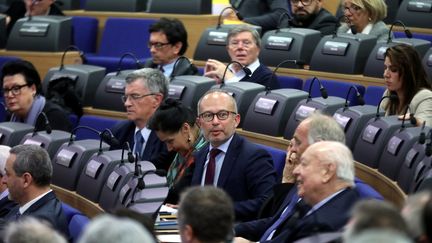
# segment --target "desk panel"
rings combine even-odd
[[[102,35],[105,24],[106,19],[110,17],[121,18],[145,18],[158,19],[162,17],[166,17],[177,18],[183,22],[188,33],[188,41],[189,45],[188,49],[184,55],[192,59],[196,46],[201,36],[201,34],[207,27],[212,26],[216,26],[218,17],[217,15],[196,15],[174,14],[151,13],[139,12],[103,12],[93,11],[75,10],[70,11],[64,11],[65,14],[69,16],[80,16],[95,17],[99,20],[98,33],[98,44]],[[143,45],[147,45],[147,43],[143,43]]]
[[[42,52],[20,51],[16,51],[0,50],[0,56],[14,56],[29,61],[34,65],[38,72],[42,80],[43,80],[47,73],[49,69],[53,67],[60,66],[63,52]],[[64,59],[64,64],[77,64],[81,63],[81,59],[78,52],[67,52]]]

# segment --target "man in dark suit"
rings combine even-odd
[[[181,75],[198,75],[198,69],[185,58],[180,58],[178,57],[183,56],[187,49],[188,45],[187,38],[188,38],[186,29],[181,21],[175,18],[167,18],[163,17],[158,21],[150,26],[149,31],[150,35],[149,46],[152,58],[147,60],[144,66],[147,67],[160,69],[166,77],[173,77]]]
[[[312,144],[308,147],[301,157],[300,164],[293,170],[297,183],[297,196],[287,197],[280,209],[275,216],[245,223],[237,225],[235,229],[236,235],[250,240],[264,242],[292,242],[298,239],[322,232],[331,232],[340,230],[348,221],[350,209],[360,198],[356,190],[352,189],[354,182],[354,163],[351,152],[345,145],[339,142],[331,141],[323,141]],[[237,240],[241,242],[241,237]]]
[[[31,216],[41,220],[46,221],[50,224],[57,230],[69,238],[68,223],[62,209],[62,205],[50,187],[52,172],[52,165],[47,151],[36,145],[17,145],[10,150],[10,154],[6,163],[6,177],[4,181],[9,190],[9,198],[18,203],[3,219],[4,221],[0,224],[0,228],[3,228],[4,224],[18,219],[25,216]]]
[[[223,82],[227,83],[243,81],[258,83],[270,89],[279,89],[279,84],[276,75],[273,75],[271,70],[259,61],[258,57],[260,52],[261,40],[257,31],[252,27],[245,25],[241,25],[230,30],[227,39],[227,50],[232,62],[233,61],[238,62],[232,64],[227,67],[224,63],[214,59],[208,59],[206,63],[204,76],[206,76],[214,79],[219,83]]]
[[[111,146],[111,149],[121,149],[127,141],[133,149],[134,154],[138,154],[139,159],[153,162],[158,169],[167,169],[172,160],[167,151],[165,144],[159,140],[155,132],[146,127],[148,121],[163,100],[167,97],[168,91],[168,82],[165,76],[157,69],[144,68],[130,73],[126,78],[125,94],[123,98],[124,103],[128,120],[117,123],[111,130],[115,138],[119,139],[119,146]]]
[[[192,180],[192,185],[213,185],[223,189],[228,193],[234,202],[236,221],[244,221],[256,218],[257,213],[263,202],[267,197],[276,181],[277,176],[273,166],[273,162],[269,154],[264,150],[235,133],[235,130],[240,121],[240,116],[237,112],[237,107],[234,98],[223,90],[210,90],[201,98],[198,104],[198,122],[205,137],[209,141],[209,145],[201,149],[196,155],[196,165]]]

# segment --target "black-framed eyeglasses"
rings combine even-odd
[[[307,6],[309,5],[314,1],[312,0],[290,0],[291,4],[296,5],[301,2],[303,6]]]
[[[29,84],[25,84],[21,85],[16,85],[10,88],[3,88],[3,91],[5,96],[9,94],[10,91],[14,96],[21,94],[19,93],[21,93],[21,89],[24,87],[29,86]]]
[[[124,103],[129,99],[134,102],[147,96],[156,95],[156,93],[150,93],[148,94],[141,95],[137,94],[123,95],[122,94],[121,98]]]
[[[149,42],[148,44],[148,48],[152,49],[150,48],[154,47],[156,49],[160,49],[164,47],[166,45],[172,44],[170,43],[153,42]]]
[[[206,122],[207,122],[213,121],[215,114],[219,120],[224,120],[228,119],[229,115],[231,114],[236,115],[237,113],[235,112],[223,110],[221,110],[216,113],[210,112],[205,112],[200,114],[199,117],[200,117]]]

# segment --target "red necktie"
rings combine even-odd
[[[213,185],[215,173],[215,157],[222,151],[216,148],[214,148],[210,151],[209,160],[207,167],[205,178],[205,185]]]

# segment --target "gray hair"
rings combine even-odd
[[[5,167],[7,159],[9,156],[10,147],[5,145],[0,145],[0,175],[3,176],[5,175]]]
[[[119,218],[109,215],[105,214],[97,217],[93,219],[85,229],[78,243],[97,243],[101,242],[108,243],[116,243],[120,242],[125,243],[133,243],[138,242],[155,243],[155,241],[151,235],[142,225],[135,221],[130,219],[124,218]]]
[[[432,198],[431,192],[427,191],[423,191],[409,196],[406,201],[405,205],[402,211],[402,215],[407,223],[408,228],[409,232],[413,238],[417,238],[423,235],[426,235],[426,231],[425,226],[423,223],[423,214],[426,203]]]
[[[406,236],[401,233],[402,232],[391,230],[377,230],[373,229],[371,230],[367,230],[361,233],[360,234],[348,239],[343,242],[358,243],[383,242],[402,243],[412,243],[413,241]]]
[[[232,231],[234,224],[234,207],[231,198],[222,189],[211,186],[196,186],[188,189],[182,194],[178,212],[178,218],[179,228],[181,232],[188,224],[192,229],[194,236],[202,242],[229,242],[233,236]]]
[[[345,144],[345,134],[341,127],[334,118],[327,115],[322,114],[319,112],[315,112],[305,119],[309,121],[308,130],[308,143],[313,144],[319,141],[337,141]]]
[[[168,95],[168,88],[169,82],[167,78],[165,76],[160,70],[149,68],[141,68],[143,69],[136,70],[126,76],[126,84],[130,84],[138,80],[152,93],[160,93],[163,95],[163,99],[166,99]]]
[[[33,179],[34,183],[38,186],[49,186],[51,182],[52,172],[52,164],[49,156],[46,150],[40,146],[34,145],[27,145],[18,145],[14,147],[9,152],[16,155],[16,159],[13,165],[13,169],[17,176],[21,176],[25,173],[30,173]]]
[[[44,222],[30,216],[18,221],[12,222],[6,227],[5,231],[4,242],[7,243],[65,243],[67,242],[65,238],[47,224]]]
[[[220,89],[216,88],[217,89],[211,89],[206,92],[199,100],[197,106],[197,115],[199,116],[201,112],[200,111],[200,106],[203,99],[205,97],[210,94],[215,93],[223,93],[227,95],[228,95],[229,98],[231,103],[233,104],[235,114],[236,113],[238,113],[238,109],[236,101],[232,95],[228,92],[225,90]]]
[[[311,148],[317,149],[318,153],[314,153],[314,156],[321,162],[332,163],[336,165],[336,174],[338,178],[354,186],[354,161],[353,156],[351,151],[345,144],[335,141],[323,141],[312,144],[307,150]]]
[[[229,30],[227,38],[227,44],[228,44],[230,39],[240,33],[246,32],[250,32],[252,35],[255,43],[260,49],[261,45],[261,40],[260,35],[256,29],[248,25],[243,24],[238,26],[233,28],[234,29]]]

